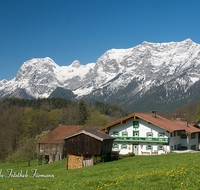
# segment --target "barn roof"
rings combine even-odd
[[[85,134],[94,138],[101,141],[108,140],[112,140],[116,139],[112,137],[111,136],[106,134],[103,132],[98,130],[99,128],[100,127],[89,126],[85,126],[80,130],[79,131],[67,136],[63,137],[64,141],[65,140],[78,135],[81,134]]]
[[[111,123],[104,126],[99,129],[100,130],[107,130],[107,129],[116,125],[120,123],[122,123],[129,119],[134,118],[134,119],[139,118],[144,120],[148,122],[149,123],[153,124],[170,132],[179,131],[183,130],[187,132],[187,133],[191,133],[200,132],[200,129],[199,129],[195,127],[191,124],[189,124],[186,126],[183,124],[185,123],[179,120],[177,121],[167,119],[158,115],[156,115],[156,117],[151,114],[147,113],[140,113],[136,112],[138,113],[134,113],[127,116]]]
[[[78,131],[84,127],[85,126],[75,125],[60,125],[57,127],[52,131],[40,140],[38,143],[63,143],[63,139],[62,139],[63,137],[74,133]]]

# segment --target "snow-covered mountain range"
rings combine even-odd
[[[0,81],[0,99],[7,97],[13,96],[21,98],[38,98],[48,97],[58,87],[71,90],[75,94],[77,99],[82,98],[91,101],[96,100],[111,103],[115,102],[119,104],[123,107],[132,110],[146,110],[139,107],[150,107],[153,109],[153,104],[160,105],[160,109],[164,105],[173,104],[177,102],[198,101],[193,97],[197,94],[193,88],[199,91],[198,86],[200,78],[200,45],[193,42],[190,38],[181,42],[159,43],[151,43],[145,42],[135,47],[127,49],[111,49],[106,52],[94,63],[89,63],[86,65],[81,65],[79,61],[74,61],[70,66],[59,66],[51,58],[32,59],[24,63],[19,70],[16,77],[9,81],[4,80]]]

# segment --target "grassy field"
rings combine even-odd
[[[60,162],[57,162],[41,166],[36,166],[36,161],[32,162],[29,168],[26,163],[20,163],[18,169],[16,164],[0,163],[1,176],[0,179],[0,189],[5,190],[17,190],[26,189],[30,190],[34,189],[51,189],[55,190],[72,189],[116,189],[155,189],[200,189],[200,153],[188,153],[186,154],[173,154],[149,156],[137,156],[129,158],[124,158],[120,160],[104,163],[89,167],[72,170],[66,170],[66,159],[63,159],[62,164],[62,168],[60,168]],[[22,178],[8,177],[10,173],[6,171],[8,169],[13,169],[12,174],[17,174],[22,170],[22,174],[23,176],[27,170],[28,177]],[[54,175],[54,178],[41,178],[33,177],[35,171],[39,175]]]

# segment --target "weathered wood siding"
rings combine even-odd
[[[84,134],[80,134],[78,135],[73,137],[65,140],[65,145],[67,153],[67,154],[76,155],[91,155],[89,156],[96,155],[101,155],[101,149],[102,143],[101,141]]]

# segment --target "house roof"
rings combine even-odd
[[[71,138],[80,134],[85,134],[94,138],[101,141],[108,140],[112,140],[116,139],[112,137],[111,136],[104,133],[104,132],[97,130],[100,128],[98,127],[88,126],[84,126],[82,129],[70,135],[63,137],[64,140]]]
[[[200,132],[200,129],[195,127],[194,124],[188,123],[186,127],[184,124],[185,123],[179,120],[173,120],[174,123],[178,125],[179,125],[184,128],[186,132],[191,133],[193,133]]]
[[[136,112],[138,113],[134,113],[127,116],[111,123],[104,126],[99,129],[100,130],[106,130],[120,123],[122,123],[131,118],[135,118],[133,119],[139,118],[144,120],[148,122],[149,123],[153,124],[170,132],[179,131],[183,130],[187,132],[187,133],[191,133],[200,132],[200,129],[199,129],[195,127],[191,124],[188,124],[188,126],[184,126],[184,122],[180,121],[175,121],[169,120],[165,118],[158,115],[154,116],[151,115],[153,114],[145,113],[140,113]]]
[[[65,136],[67,136],[76,132],[83,128],[85,126],[75,125],[60,125],[57,127],[52,131],[40,140],[38,143],[63,143],[63,139],[61,139]]]

